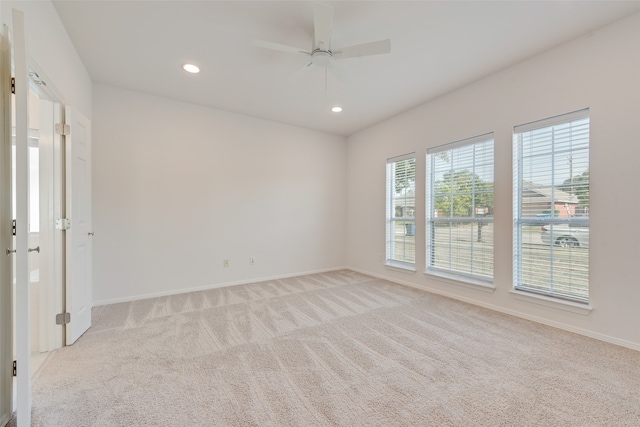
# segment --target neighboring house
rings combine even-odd
[[[535,184],[531,184],[526,186],[522,194],[522,211],[524,217],[529,217],[552,216],[552,212],[554,212],[553,216],[561,218],[566,218],[573,217],[585,210],[579,206],[580,202],[577,196],[551,187],[541,187],[535,188]]]
[[[403,233],[408,236],[415,236],[415,189],[411,188],[404,188],[400,191],[395,193],[394,198],[394,217],[397,219],[409,219],[409,222],[403,223],[398,222],[397,224],[402,224],[404,228]]]
[[[394,195],[395,213],[395,218],[414,218],[415,214],[415,190],[411,188],[404,189]]]

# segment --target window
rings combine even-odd
[[[387,159],[386,183],[387,204],[386,202],[386,256],[387,264],[407,268],[414,268],[415,262],[415,156],[413,153],[408,155]]]
[[[471,278],[483,281],[493,281],[493,191],[494,169],[494,147],[493,134],[488,134],[436,147],[427,151],[426,243],[427,266],[428,272],[452,274],[461,278]]]
[[[588,302],[589,294],[589,123],[588,109],[516,127],[514,133],[514,283],[515,289],[582,302]]]

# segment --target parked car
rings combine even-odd
[[[546,244],[551,244],[551,237],[553,234],[553,243],[558,246],[565,247],[589,247],[589,227],[569,225],[563,225],[558,224],[554,225],[545,225],[541,227],[541,241]]]

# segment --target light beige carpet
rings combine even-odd
[[[33,386],[33,426],[501,426],[640,426],[640,353],[348,271],[340,271],[98,307],[93,310],[93,327],[74,345],[55,352]]]

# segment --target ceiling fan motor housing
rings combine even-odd
[[[319,48],[313,50],[311,54],[311,61],[315,66],[325,67],[329,66],[332,60],[333,54],[331,50],[324,50]]]

